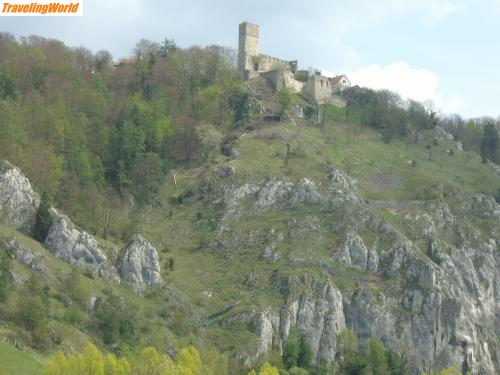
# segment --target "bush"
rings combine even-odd
[[[48,197],[47,193],[44,192],[41,197],[40,205],[37,210],[33,234],[34,238],[39,241],[43,242],[47,236],[52,220],[49,210],[50,206]]]
[[[17,309],[17,318],[19,323],[31,333],[33,339],[32,344],[35,347],[42,350],[48,346],[48,330],[47,326],[48,322],[49,304],[48,287],[43,284],[41,280],[37,279],[33,274],[24,287],[18,300]]]
[[[309,77],[309,71],[307,70],[299,70],[295,72],[295,79],[298,81],[306,83],[307,81]]]
[[[11,261],[9,257],[6,253],[2,252],[0,255],[0,302],[5,302],[7,299],[10,293],[12,285],[11,284],[11,272],[10,274]]]
[[[96,330],[101,336],[105,344],[109,345],[123,342],[133,346],[136,342],[138,316],[134,309],[127,306],[123,300],[109,291],[105,291],[105,297],[101,298],[96,301],[94,312],[94,319],[93,323]]]

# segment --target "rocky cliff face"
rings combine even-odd
[[[6,161],[0,161],[0,222],[4,222],[8,225],[25,232],[30,233],[33,227],[35,219],[36,211],[40,201],[39,196],[33,190],[29,181],[19,168],[15,167]]]
[[[76,227],[68,217],[61,214],[53,208],[50,210],[52,221],[44,245],[58,257],[77,267],[90,272],[94,275],[116,283],[121,281],[120,274],[137,292],[141,292],[149,285],[161,285],[163,281],[160,275],[160,268],[158,255],[155,248],[140,235],[135,235],[125,248],[122,256],[119,260],[112,249],[107,249],[92,235]],[[29,181],[18,168],[5,161],[0,161],[0,220],[10,226],[28,232],[32,230],[37,208],[39,204],[39,196],[32,189]],[[45,268],[40,256],[20,244],[12,238],[0,238],[0,245],[19,261],[36,271],[44,274]]]
[[[120,280],[115,268],[109,262],[104,250],[95,238],[88,233],[80,230],[65,216],[58,213],[55,209],[51,209],[51,214],[53,218],[52,225],[50,226],[48,234],[45,240],[45,244],[55,255],[80,268],[88,270],[94,274],[114,282],[119,282]]]
[[[333,171],[326,185],[304,177],[297,185],[282,177],[271,177],[258,183],[249,182],[238,187],[229,180],[222,199],[226,208],[209,249],[231,254],[254,248],[261,253],[261,259],[269,259],[287,267],[309,267],[316,270],[316,276],[292,276],[274,277],[269,280],[270,287],[283,296],[281,305],[264,305],[228,318],[221,324],[250,319],[259,339],[253,358],[264,355],[271,349],[283,350],[292,327],[298,328],[310,346],[314,359],[330,361],[336,356],[336,334],[346,326],[352,327],[362,342],[376,335],[391,349],[406,353],[416,373],[438,370],[453,364],[473,374],[493,375],[500,371],[500,239],[498,235],[500,227],[499,205],[491,198],[480,194],[453,192],[447,200],[402,204],[395,212],[397,226],[380,216],[359,198],[355,181],[339,171]],[[261,215],[277,211],[285,218],[288,211],[293,218],[273,222],[272,227],[260,223]],[[336,276],[347,273],[355,285],[336,286]],[[256,273],[245,277],[244,284],[256,288],[260,284]],[[304,207],[317,207],[316,214],[297,214]],[[286,250],[300,245],[300,251]],[[237,223],[243,219],[246,223],[244,228]],[[316,249],[332,249],[327,252]]]
[[[121,276],[126,281],[138,292],[143,292],[147,285],[157,286],[163,284],[163,280],[160,275],[160,269],[159,258],[156,249],[140,235],[136,234],[132,238],[122,251],[123,254],[117,266]]]

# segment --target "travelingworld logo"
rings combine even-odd
[[[0,16],[83,16],[83,0],[77,0],[56,2],[49,0],[41,0],[29,2],[30,1],[16,0],[12,0],[1,3],[1,9]]]

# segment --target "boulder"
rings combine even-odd
[[[378,268],[379,259],[377,251],[374,249],[368,249],[359,235],[354,232],[349,232],[345,241],[341,247],[334,254],[333,259],[346,266],[350,266],[358,269],[362,271],[376,272]]]
[[[13,237],[9,236],[4,236],[6,237],[0,235],[0,250],[7,251],[8,255],[32,270],[39,273],[43,276],[47,276],[47,271],[43,259],[42,255],[30,249],[22,244]]]
[[[123,250],[122,255],[118,263],[118,270],[123,279],[129,283],[136,292],[143,292],[147,286],[158,286],[163,284],[164,282],[160,274],[160,265],[157,250],[139,234],[135,234],[130,240]]]
[[[120,280],[116,271],[110,264],[104,251],[100,244],[93,236],[86,232],[78,230],[67,216],[60,215],[53,207],[50,211],[53,218],[48,234],[45,240],[45,244],[55,255],[79,268],[87,270],[98,276],[102,277],[110,281],[119,282]]]
[[[27,177],[22,173],[20,169],[5,161],[0,161],[0,221],[26,233],[31,233],[35,222],[36,211],[40,202],[39,195],[33,191],[32,187]]]

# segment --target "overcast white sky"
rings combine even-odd
[[[166,37],[174,38],[180,46],[219,44],[237,48],[237,25],[245,20],[261,25],[261,52],[287,59],[297,59],[302,68],[315,67],[327,74],[347,73],[352,83],[375,88],[387,88],[419,100],[433,100],[443,112],[457,112],[467,117],[487,115],[498,117],[500,113],[500,0],[285,0],[253,0],[249,1],[225,0],[85,0],[85,17],[0,17],[0,31],[10,32],[18,36],[34,34],[60,39],[72,46],[82,45],[94,50],[107,49],[117,58],[128,55],[137,41],[142,38],[160,41]]]

